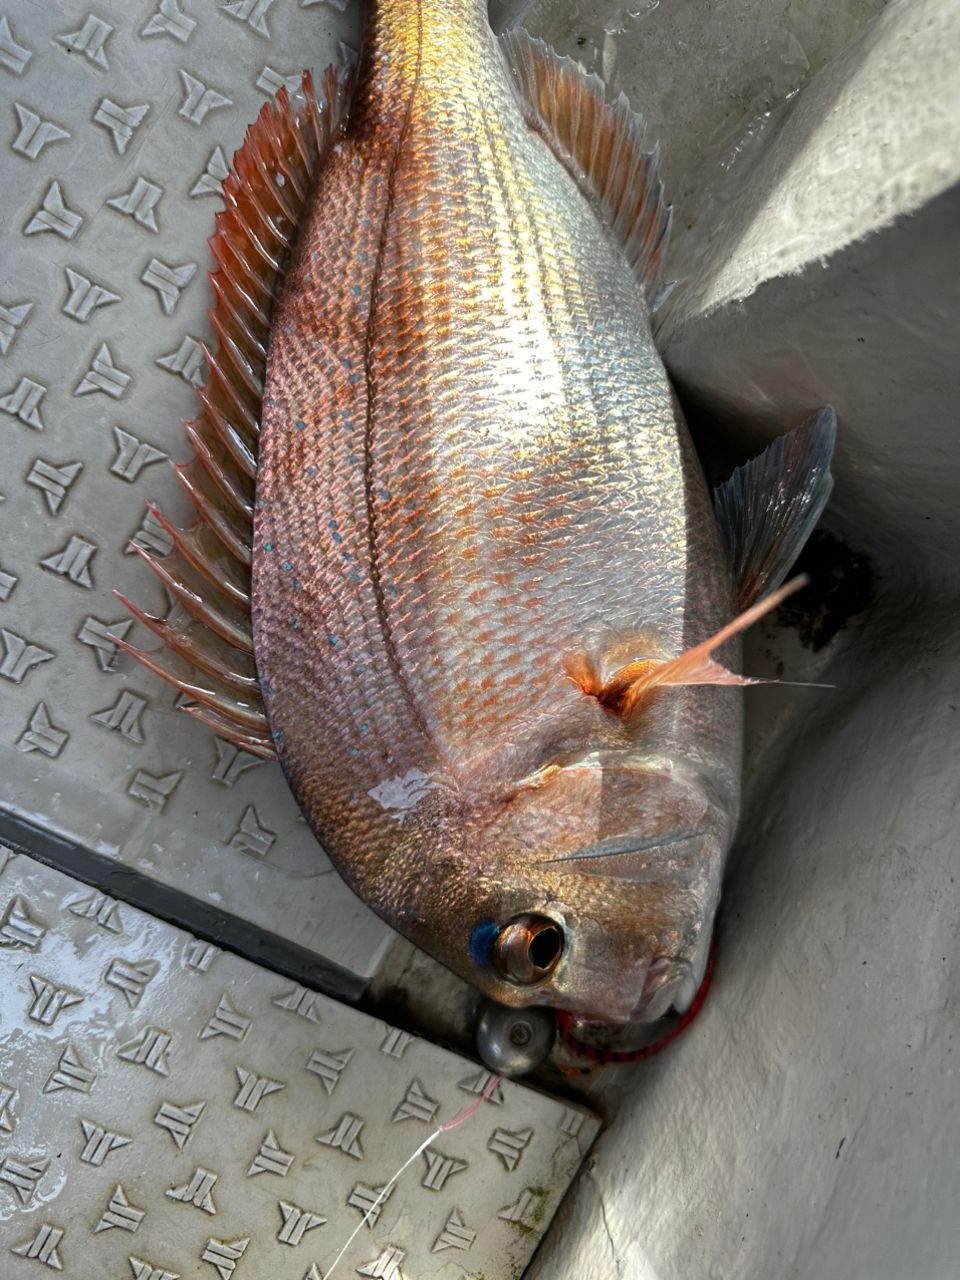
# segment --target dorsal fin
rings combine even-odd
[[[222,189],[224,202],[210,245],[217,269],[209,275],[215,302],[209,314],[216,341],[215,350],[204,349],[210,376],[198,392],[202,412],[186,427],[194,457],[174,469],[198,516],[192,527],[180,530],[155,513],[173,540],[174,551],[162,560],[143,552],[142,558],[193,620],[156,619],[120,597],[137,619],[167,647],[167,662],[117,641],[132,657],[201,704],[185,708],[221,735],[261,755],[274,754],[251,655],[249,604],[254,495],[262,396],[272,311],[285,263],[323,158],[344,127],[354,73],[329,67],[316,93],[309,72],[302,74],[302,100],[293,105],[285,87],[273,103],[265,104],[237,153]]]
[[[615,103],[606,103],[603,82],[569,58],[559,56],[544,43],[521,30],[512,30],[501,36],[500,43],[521,92],[528,122],[549,144],[622,245],[629,261],[642,283],[650,305],[658,296],[669,236],[671,213],[665,202],[659,174],[658,149],[644,150],[644,122],[621,92]]]

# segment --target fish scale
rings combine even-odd
[[[186,626],[136,613],[178,657],[174,668],[142,653],[139,658],[197,701],[191,713],[262,755],[275,749],[303,812],[348,884],[386,919],[492,997],[511,1005],[537,1003],[620,1021],[657,1018],[672,1000],[689,1006],[706,963],[722,868],[738,815],[742,698],[737,677],[712,656],[737,661],[740,632],[794,586],[775,591],[827,497],[834,422],[823,414],[730,479],[717,518],[691,441],[651,335],[649,300],[658,289],[669,226],[655,160],[625,99],[607,104],[601,82],[520,32],[494,40],[481,0],[374,0],[355,81],[328,72],[316,100],[305,76],[306,103],[265,108],[236,159],[214,243],[217,339],[193,439],[197,458],[178,473],[199,515],[193,531],[171,530],[177,551],[169,565],[145,556],[194,619]],[[258,689],[251,685],[243,614],[248,577]],[[251,556],[250,479],[257,458]],[[740,617],[731,562],[742,576]]]

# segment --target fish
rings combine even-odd
[[[705,970],[722,877],[740,810],[743,687],[753,680],[739,674],[741,633],[798,585],[782,582],[829,497],[836,416],[825,407],[711,492],[653,336],[651,316],[662,294],[671,215],[642,119],[622,96],[608,102],[602,81],[517,27],[494,36],[483,0],[375,0],[367,6],[359,66],[328,71],[264,107],[233,162],[212,242],[213,335],[199,417],[187,429],[194,456],[176,472],[197,513],[187,530],[154,513],[174,545],[167,557],[136,548],[178,606],[164,619],[123,601],[161,646],[126,650],[186,695],[186,712],[247,751],[278,760],[308,824],[352,891],[397,930],[495,1002],[517,1008],[538,1005],[615,1024],[648,1023],[691,1006]]]

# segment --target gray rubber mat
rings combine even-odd
[[[361,1227],[332,1276],[501,1280],[521,1274],[598,1127],[587,1111],[504,1081],[482,1102],[492,1077],[477,1065],[191,936],[24,856],[0,853],[0,1275],[11,1280],[44,1274],[39,1265],[79,1278],[170,1280],[190,1276],[245,1280],[322,1280],[357,1226]],[[435,1135],[379,1205],[377,1194],[431,1134]],[[436,1130],[476,1102],[474,1114],[444,1133]]]

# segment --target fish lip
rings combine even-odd
[[[621,1028],[633,1026],[648,1027],[674,1014],[682,1016],[691,1006],[699,988],[693,966],[685,959],[658,957],[647,969],[644,994],[632,1005],[621,1003],[606,1006],[602,1012],[571,1011],[580,1023],[599,1028],[615,1026]],[[646,989],[652,971],[661,960],[664,965],[665,977],[652,992]]]
[[[662,956],[656,958],[648,968],[644,983],[643,993],[634,1008],[631,1019],[647,1024],[658,1021],[673,1009],[680,1013],[686,1012],[695,997],[697,988],[695,972],[690,961],[681,957],[670,957]]]

